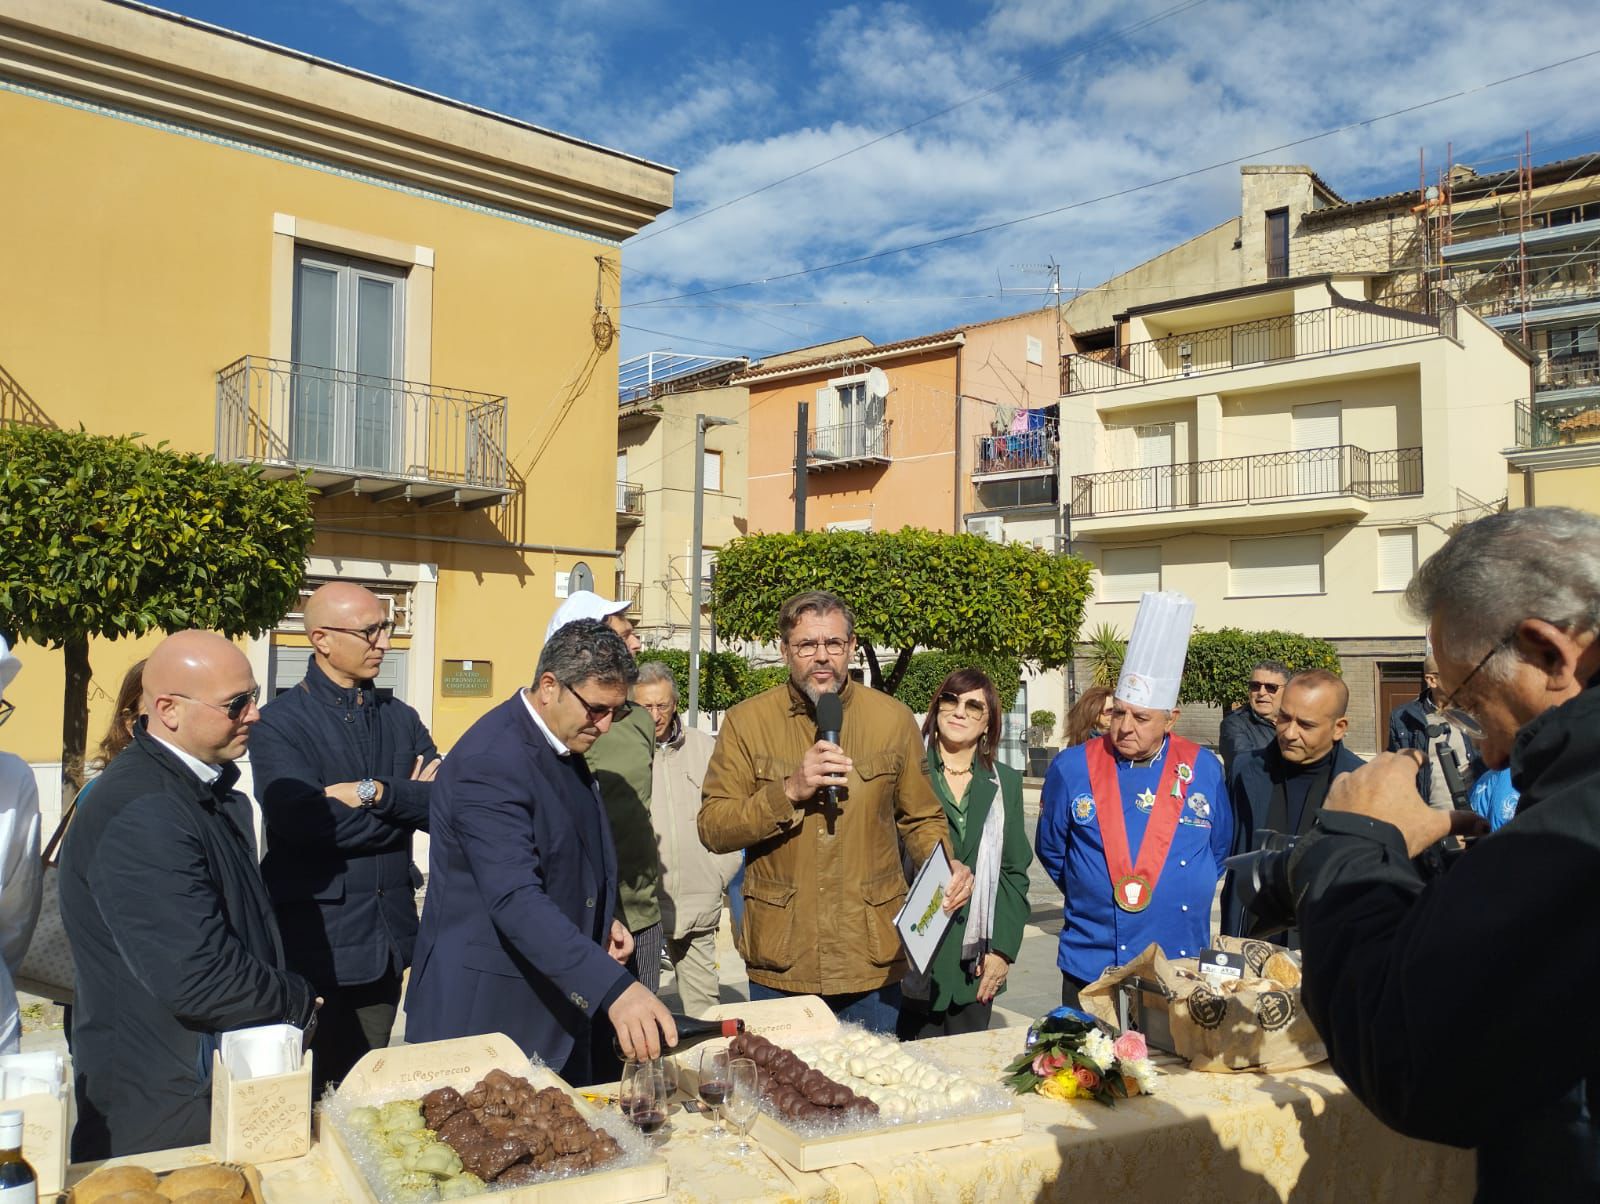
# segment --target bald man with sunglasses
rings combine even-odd
[[[212,1054],[228,1030],[280,1022],[309,1027],[319,1002],[309,981],[288,969],[272,905],[259,873],[250,802],[234,786],[240,774],[234,763],[246,750],[258,720],[257,689],[247,657],[227,639],[212,633],[186,630],[166,638],[148,657],[143,676],[146,717],[79,807],[63,845],[59,883],[61,914],[75,957],[74,1064],[78,1119],[72,1138],[72,1159],[79,1161],[203,1143],[209,1139]]]

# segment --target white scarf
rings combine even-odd
[[[1001,853],[1004,835],[1004,810],[998,774],[991,770],[991,778],[995,786],[995,794],[984,824],[973,869],[974,881],[966,926],[962,941],[961,958],[962,963],[977,962],[974,968],[975,976],[982,973],[982,956],[988,952],[994,929],[995,907],[1001,867]]]

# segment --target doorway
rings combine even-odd
[[[1387,751],[1389,717],[1395,708],[1417,699],[1421,693],[1423,665],[1421,661],[1381,663],[1378,667],[1375,747],[1380,751]]]

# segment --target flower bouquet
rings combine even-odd
[[[1158,1072],[1151,1061],[1143,1034],[1131,1030],[1114,1039],[1101,1029],[1093,1017],[1074,1008],[1063,1006],[1054,1010],[1029,1029],[1026,1050],[1007,1068],[1004,1083],[1019,1094],[1036,1093],[1051,1099],[1069,1100],[1089,1097],[1110,1107],[1119,1099],[1153,1092]]]

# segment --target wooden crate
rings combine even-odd
[[[751,1135],[764,1149],[801,1171],[815,1171],[850,1163],[859,1163],[981,1141],[1006,1139],[1022,1133],[1024,1112],[1020,1101],[1014,1101],[1004,1108],[941,1120],[901,1122],[838,1134],[806,1136],[762,1111],[751,1129]],[[742,1018],[748,1031],[785,1047],[828,1037],[840,1023],[820,997],[804,996],[774,1000],[722,1005],[712,1011],[713,1018]],[[693,1097],[698,1089],[698,1048],[672,1058],[680,1088]]]
[[[444,1084],[466,1087],[496,1067],[526,1078],[537,1087],[556,1086],[567,1093],[584,1119],[595,1126],[600,1115],[580,1094],[549,1070],[529,1066],[527,1056],[503,1033],[392,1047],[368,1052],[348,1074],[338,1092],[358,1100],[376,1096],[422,1095]],[[668,1187],[667,1163],[657,1154],[643,1164],[615,1169],[600,1169],[562,1179],[494,1193],[485,1197],[499,1204],[627,1204],[664,1197]],[[324,1117],[318,1131],[321,1147],[340,1184],[352,1201],[377,1204],[377,1195],[372,1191],[337,1126]]]

